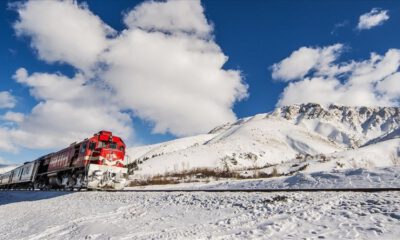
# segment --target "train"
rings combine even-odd
[[[117,190],[121,190],[125,187],[128,170],[124,163],[126,145],[121,138],[112,134],[112,132],[103,130],[82,141],[73,143],[69,146],[59,151],[45,155],[31,162],[26,162],[22,165],[8,172],[0,174],[0,189],[17,189],[40,190],[48,190],[52,189],[63,190],[77,190],[86,189],[91,190],[96,189],[101,190],[106,189]]]

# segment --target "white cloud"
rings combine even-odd
[[[336,44],[326,47],[322,48],[312,47],[302,47],[291,54],[291,55],[280,62],[273,65],[272,68],[272,75],[273,79],[285,81],[289,81],[302,78],[308,73],[312,70],[316,70],[327,69],[332,62],[336,60],[336,59],[343,50],[343,44]]]
[[[338,33],[337,32],[340,30],[338,29],[345,28],[349,23],[348,19],[347,21],[346,19],[345,21],[337,23],[336,23],[330,33],[332,34],[330,35],[334,35]]]
[[[13,163],[1,157],[0,158],[0,165],[9,165],[13,164]],[[0,169],[0,173],[2,173],[2,169]]]
[[[381,25],[386,21],[389,19],[388,11],[386,10],[382,10],[377,8],[373,8],[370,12],[364,14],[359,17],[359,21],[357,27],[357,29],[362,30],[370,29],[377,26]]]
[[[68,101],[73,103],[76,105],[82,105],[93,104],[99,101],[103,94],[107,94],[92,84],[87,84],[86,80],[82,74],[76,74],[72,79],[59,73],[55,74],[43,73],[34,73],[29,76],[25,68],[18,69],[13,77],[16,81],[30,87],[30,94],[38,100],[43,100]]]
[[[15,107],[16,103],[17,103],[16,99],[10,92],[6,91],[1,91],[0,94],[0,109],[5,108],[11,108]]]
[[[32,47],[37,50],[39,57],[48,62],[65,62],[85,71],[90,70],[97,61],[98,55],[107,48],[108,43],[107,37],[115,31],[102,22],[100,18],[92,13],[85,5],[79,5],[76,1],[70,0],[63,1],[43,0],[38,1],[29,1],[17,5],[17,11],[20,19],[14,24],[14,28],[17,34],[30,37]]]
[[[22,113],[21,113],[10,111],[6,112],[1,118],[2,120],[18,123],[23,122],[23,121],[25,117],[26,116]]]
[[[283,106],[295,104],[312,102],[313,103],[318,103],[322,105],[328,105],[333,102],[338,102],[340,96],[338,87],[340,86],[340,82],[334,79],[325,79],[321,77],[311,79],[307,78],[301,81],[290,83],[284,90],[278,103],[278,106]]]
[[[114,109],[103,109],[97,106],[92,106],[78,107],[67,102],[48,101],[40,103],[33,109],[31,114],[27,117],[25,121],[21,123],[19,128],[11,131],[11,135],[15,144],[28,148],[40,148],[63,147],[70,143],[90,136],[97,131],[104,129],[110,130],[115,134],[124,138],[128,138],[131,131],[130,126],[131,122],[129,116]]]
[[[0,137],[1,135],[0,142],[0,151],[15,152],[17,151],[17,147],[16,146],[13,142],[10,135],[10,129],[4,126],[1,126],[0,124]]]
[[[398,72],[397,72],[390,75],[384,79],[382,81],[378,82],[377,87],[378,91],[386,95],[390,98],[395,98],[400,96],[400,73]]]
[[[398,106],[400,102],[400,73],[398,72],[400,65],[400,50],[396,49],[390,49],[382,56],[373,52],[368,60],[361,61],[337,62],[338,55],[334,60],[329,53],[326,58],[322,57],[313,65],[319,67],[313,67],[301,75],[308,77],[302,78],[287,78],[284,74],[282,79],[277,79],[285,81],[291,80],[292,81],[284,90],[278,102],[278,106],[297,104],[311,102],[319,103],[323,105],[335,104],[355,106]],[[317,48],[321,51],[327,48]],[[291,71],[287,67],[285,71]]]
[[[159,133],[169,132],[181,136],[208,131],[216,125],[235,120],[236,116],[232,110],[233,103],[247,96],[247,87],[243,82],[239,71],[222,69],[227,59],[213,39],[212,26],[206,19],[200,1],[190,1],[144,2],[125,15],[124,20],[128,28],[111,36],[109,27],[85,6],[79,5],[74,1],[57,1],[39,0],[19,4],[17,8],[20,18],[14,26],[18,34],[31,37],[32,47],[38,51],[39,57],[49,62],[65,62],[77,68],[78,73],[72,78],[60,74],[38,73],[28,74],[25,69],[19,69],[13,77],[16,81],[29,87],[30,93],[38,102],[31,112],[25,115],[22,121],[16,121],[6,131],[14,145],[35,148],[44,148],[64,145],[101,129],[109,129],[123,137],[129,137],[133,130],[131,115],[154,123],[153,131]]]
[[[39,102],[30,113],[25,116],[22,121],[15,121],[19,126],[6,129],[10,140],[14,145],[29,148],[43,148],[62,147],[74,141],[87,137],[100,130],[107,129],[124,138],[127,139],[133,134],[131,119],[129,115],[121,111],[116,104],[108,91],[92,83],[89,83],[83,79],[82,75],[78,74],[73,78],[69,78],[60,74],[36,73],[29,75],[25,69],[20,68],[13,77],[16,81],[29,87],[31,93]],[[15,118],[16,116],[6,115],[2,118]]]
[[[195,35],[204,37],[209,36],[212,30],[212,26],[208,24],[204,14],[204,11],[199,0],[184,1],[178,0],[171,0],[167,2],[160,2],[150,1],[140,4],[127,14],[124,19],[125,24],[130,28],[139,28],[148,31],[152,30],[173,33],[181,32],[195,34]]]
[[[181,136],[204,132],[216,125],[235,120],[235,115],[231,109],[234,102],[246,96],[247,87],[241,82],[240,72],[231,70],[228,71],[221,69],[227,58],[213,41],[207,41],[188,35],[170,35],[159,32],[149,32],[138,29],[129,29],[115,41],[109,51],[104,56],[108,63],[109,67],[103,75],[109,84],[116,90],[117,96],[125,107],[132,109],[141,118],[149,120],[155,124],[154,131],[160,133],[169,132]]]

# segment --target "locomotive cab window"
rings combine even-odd
[[[115,142],[111,142],[113,143],[110,143],[109,148],[113,149],[117,149],[117,144]]]
[[[105,143],[107,142],[101,141],[98,143],[98,148],[102,148],[106,147],[107,144]]]

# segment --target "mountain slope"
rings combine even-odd
[[[331,105],[327,108],[317,104],[304,104],[300,105],[288,106],[276,109],[271,115],[271,117],[279,117],[287,120],[297,125],[301,125],[310,130],[318,133],[336,142],[344,143],[350,147],[358,147],[374,139],[399,129],[400,125],[400,108],[396,107],[351,107]]]
[[[238,170],[267,167],[271,165],[289,163],[294,164],[300,161],[310,161],[317,164],[308,164],[310,169],[319,170],[329,168],[360,166],[388,166],[394,163],[391,159],[395,154],[400,154],[397,150],[400,141],[390,139],[398,137],[400,126],[400,113],[399,108],[389,107],[390,108],[380,107],[371,108],[363,107],[345,107],[333,105],[325,108],[317,104],[304,104],[278,108],[272,112],[241,119],[234,123],[216,127],[207,134],[179,139],[159,144],[128,149],[130,160],[138,163],[139,169],[134,172],[136,176],[163,174],[167,172],[177,172],[201,167]],[[316,157],[322,155],[330,161],[315,161]],[[375,152],[378,154],[368,154]]]

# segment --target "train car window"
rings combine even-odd
[[[123,151],[124,151],[124,146],[120,146],[120,150]]]

